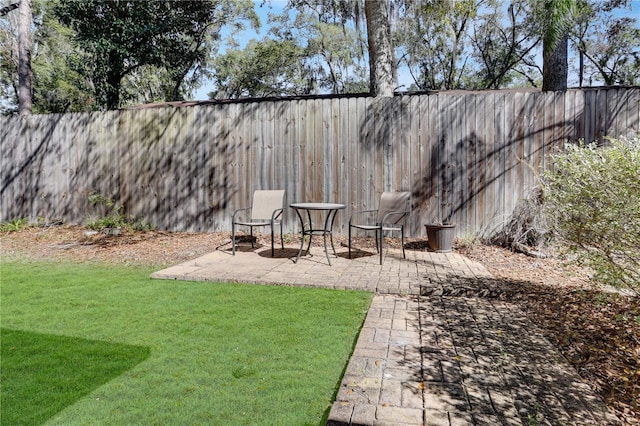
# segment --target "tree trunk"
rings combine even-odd
[[[365,14],[367,25],[368,44],[370,69],[370,91],[372,95],[389,97],[393,96],[394,88],[394,57],[391,36],[390,24],[387,7],[387,1],[379,0],[365,0]]]
[[[32,115],[32,95],[31,72],[31,23],[32,19],[31,4],[31,0],[21,0],[18,9],[18,85],[19,111],[20,115]]]
[[[107,68],[106,83],[104,89],[106,92],[106,104],[107,110],[117,110],[120,106],[120,94],[121,82],[123,74],[123,59],[114,51],[109,52],[109,62],[110,66]]]
[[[543,78],[542,91],[565,91],[567,88],[568,64],[567,52],[568,48],[568,36],[565,34],[558,42],[553,50],[547,46],[543,46]]]

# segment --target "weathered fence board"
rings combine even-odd
[[[286,189],[286,204],[297,201],[343,202],[348,208],[338,214],[334,231],[345,235],[349,216],[355,210],[376,207],[381,191],[402,190],[412,191],[411,236],[424,235],[424,223],[448,217],[458,224],[458,233],[486,233],[498,228],[522,198],[530,194],[537,184],[536,173],[549,165],[549,154],[578,139],[589,142],[609,136],[632,136],[640,133],[640,87],[573,89],[565,92],[511,91],[451,92],[406,95],[380,99],[363,96],[208,103],[105,112],[0,118],[2,181],[0,187],[0,220],[27,218],[82,223],[92,214],[105,214],[89,206],[88,195],[93,192],[116,200],[130,215],[146,220],[160,229],[194,231],[230,231],[230,213],[237,208],[248,206],[254,189]],[[290,211],[285,212],[285,232],[299,232],[297,217]]]

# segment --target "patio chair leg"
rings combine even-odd
[[[284,249],[283,229],[283,224],[281,220],[280,222],[280,234],[281,244],[281,248]]]
[[[235,223],[232,223],[232,253],[235,257]]]
[[[254,243],[253,232],[253,228],[254,227],[250,226],[250,235],[251,243],[251,247],[254,248]]]
[[[349,226],[348,233],[348,258],[351,259],[351,226]]]
[[[406,259],[405,249],[404,236],[404,228],[401,228],[401,241],[403,254],[403,258]]]
[[[271,224],[271,253],[272,259],[274,256],[274,232],[273,221]]]
[[[379,238],[378,233],[378,229],[376,229],[375,237],[376,251],[379,252],[379,248],[378,239]]]
[[[380,233],[380,265],[382,265],[383,261],[383,232],[381,228]]]

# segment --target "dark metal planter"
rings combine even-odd
[[[451,252],[455,235],[455,224],[438,225],[430,224],[426,224],[425,227],[427,232],[428,244],[431,251],[442,253]]]

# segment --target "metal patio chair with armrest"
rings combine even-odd
[[[251,207],[242,208],[235,210],[232,216],[232,252],[235,256],[236,246],[236,226],[250,226],[251,244],[252,248],[254,247],[253,234],[253,227],[259,227],[270,226],[271,230],[271,255],[274,256],[274,225],[280,225],[280,233],[281,245],[284,250],[282,215],[283,211],[285,190],[256,190],[254,193]]]
[[[404,229],[406,225],[406,220],[410,213],[410,192],[383,192],[381,195],[378,209],[362,210],[353,212],[349,220],[348,240],[349,254],[349,258],[351,258],[352,236],[352,228],[360,229],[366,231],[375,231],[376,235],[376,249],[380,254],[380,263],[382,266],[383,258],[383,236],[385,231],[400,231],[403,255],[406,259],[404,244]]]

